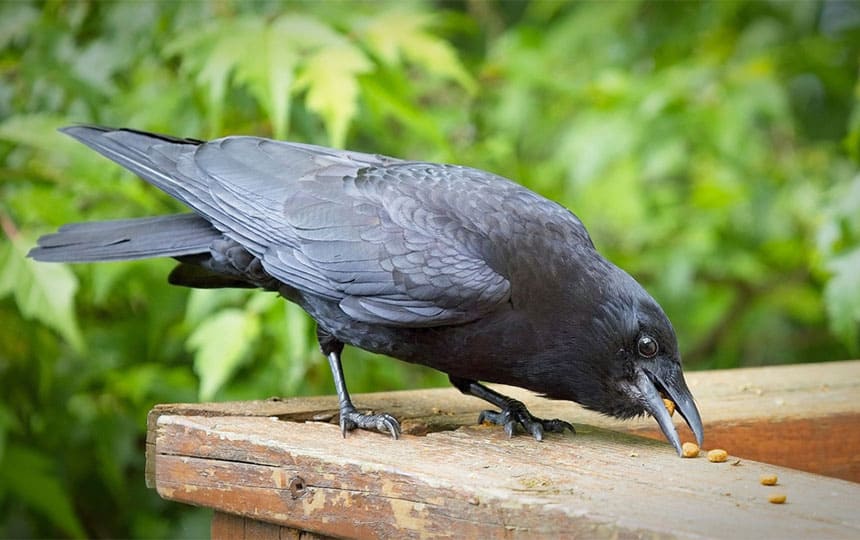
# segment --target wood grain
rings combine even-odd
[[[860,490],[857,484],[744,460],[713,464],[703,458],[679,459],[663,443],[583,425],[577,436],[550,434],[542,444],[527,437],[506,438],[496,427],[472,426],[394,441],[370,432],[353,433],[343,440],[336,426],[320,422],[296,423],[270,417],[162,416],[157,420],[155,485],[161,497],[328,536],[355,538],[512,538],[540,536],[558,538],[589,537],[634,538],[649,536],[688,538],[859,538],[860,528],[856,513]],[[757,478],[764,473],[777,474],[781,480],[775,488],[760,485]],[[771,505],[766,498],[777,491],[788,494],[787,504]]]
[[[740,457],[789,467],[834,477],[860,482],[860,360],[816,364],[695,372],[688,374],[688,380],[704,419],[706,448],[723,448]],[[417,435],[457,429],[474,423],[480,410],[486,406],[482,401],[463,395],[452,388],[356,395],[354,400],[360,408],[392,413],[400,420],[406,433]],[[262,416],[302,422],[314,419],[336,421],[336,397],[325,396],[243,402],[159,405],[150,412],[147,450],[148,456],[154,449],[154,435],[158,417],[164,414],[195,416]],[[545,400],[517,388],[497,387],[502,391],[524,401],[534,413],[544,417],[557,417],[582,425],[636,434],[662,441],[663,437],[651,418],[621,422],[584,409],[572,403]],[[155,459],[147,459],[147,484],[153,486]],[[692,436],[676,415],[682,440],[693,440]]]
[[[342,439],[335,421],[335,397],[210,404],[159,405],[150,413],[147,455],[148,482],[166,499],[214,508],[213,538],[357,538],[644,538],[860,538],[859,484],[752,461],[749,455],[857,480],[860,424],[860,361],[799,366],[693,373],[688,378],[705,420],[707,449],[719,446],[734,454],[726,463],[714,464],[703,458],[679,459],[648,418],[621,424],[568,403],[543,400],[516,389],[502,388],[526,402],[537,415],[573,420],[578,434],[550,434],[541,444],[523,435],[508,439],[498,427],[473,425],[483,403],[448,389],[354,396],[359,407],[390,412],[400,418],[406,433],[399,442],[375,433],[355,432]],[[761,474],[778,474],[779,485],[767,488],[757,482]],[[786,505],[769,504],[768,495],[786,493]],[[654,441],[630,433],[660,437]]]

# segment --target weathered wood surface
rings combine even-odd
[[[740,457],[860,482],[860,360],[801,365],[694,372],[688,374],[688,380],[701,411],[705,427],[705,448],[723,448]],[[485,403],[449,388],[445,389],[366,394],[355,398],[358,407],[393,413],[400,420],[406,433],[417,435],[454,429],[474,422]],[[159,405],[151,411],[148,451],[154,449],[155,420],[162,414],[214,416],[272,416],[295,421],[336,419],[336,397],[321,397],[241,402]],[[663,436],[651,418],[621,422],[583,409],[571,403],[543,400],[519,389],[502,387],[504,391],[526,402],[535,413],[547,417],[558,417],[572,422],[645,436],[663,441]],[[694,440],[685,427],[681,429],[681,440]]]
[[[216,511],[213,516],[211,528],[211,538],[215,540],[327,540],[332,537],[323,536],[289,527],[268,523],[245,517]]]
[[[584,430],[576,436],[550,435],[542,445],[525,437],[508,439],[496,428],[474,427],[405,438],[397,443],[371,433],[357,433],[341,441],[337,426],[320,423],[301,424],[260,417],[197,417],[161,416],[158,427],[156,485],[162,497],[331,536],[344,537],[416,537],[499,538],[522,536],[568,537],[577,535],[634,537],[653,534],[684,538],[859,538],[858,506],[860,485],[748,461],[713,464],[703,458],[688,460],[678,458],[662,443],[597,429]],[[780,486],[762,487],[757,480],[762,473],[778,473]],[[769,505],[766,497],[775,491],[788,494],[787,505]]]
[[[147,478],[163,497],[265,522],[337,537],[592,537],[636,537],[653,535],[684,538],[860,538],[860,485],[737,458],[718,465],[704,459],[680,460],[667,443],[618,433],[619,424],[566,403],[549,402],[517,391],[537,414],[573,420],[579,434],[550,434],[542,444],[522,435],[508,440],[499,428],[472,425],[483,403],[449,389],[354,396],[359,407],[390,411],[402,420],[406,434],[399,442],[375,433],[357,432],[342,440],[337,426],[326,422],[334,417],[334,397],[219,404],[159,406],[151,412]],[[752,448],[769,452],[784,441],[779,425],[804,420],[812,426],[805,436],[841,439],[844,471],[856,471],[859,448],[856,436],[860,411],[860,361],[812,365],[690,374],[689,378],[706,423],[706,449],[721,445],[733,454],[743,455],[749,440],[773,442]],[[718,424],[735,425],[750,433],[735,446],[719,444]],[[759,485],[759,474],[778,473],[781,483],[773,488]],[[780,491],[789,497],[785,505],[769,504],[766,496]],[[644,431],[653,419],[621,425],[629,431]],[[821,423],[837,427],[836,437],[816,431]]]

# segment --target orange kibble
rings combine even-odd
[[[675,411],[675,404],[673,401],[669,399],[663,398],[663,401],[665,406],[668,411],[670,416],[673,416]]]
[[[775,494],[768,497],[768,501],[771,503],[776,504],[784,504],[787,498],[785,494]]]
[[[697,444],[692,442],[685,442],[682,446],[682,456],[686,458],[698,457],[699,452],[699,448]]]
[[[707,454],[708,461],[716,463],[724,462],[727,460],[728,454],[725,450],[721,449],[712,449]]]
[[[778,480],[777,475],[771,475],[762,475],[760,478],[760,484],[767,486],[772,486],[777,484]]]

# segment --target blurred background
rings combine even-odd
[[[163,502],[143,484],[145,413],[159,402],[247,399],[333,392],[328,366],[316,349],[312,322],[298,309],[270,294],[241,291],[191,291],[166,285],[171,260],[68,266],[35,263],[23,257],[39,235],[67,222],[181,212],[176,202],[55,130],[70,123],[93,122],[205,139],[237,133],[276,137],[409,158],[464,164],[497,172],[568,206],[586,223],[600,251],[636,277],[663,305],[676,327],[688,370],[857,358],[860,341],[860,120],[858,76],[860,53],[860,3],[835,1],[607,2],[472,2],[203,2],[13,1],[0,3],[0,493],[0,537],[206,537],[209,523],[206,511]],[[448,385],[444,375],[351,349],[345,355],[346,378],[352,392]]]

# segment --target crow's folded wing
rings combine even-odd
[[[474,216],[464,216],[469,197],[481,197],[462,188],[474,185],[490,186],[496,179],[491,174],[459,167],[399,161],[389,158],[249,137],[231,137],[200,145],[193,154],[194,172],[180,165],[179,171],[199,178],[206,175],[210,199],[223,215],[213,215],[214,222],[229,223],[230,234],[261,256],[265,269],[276,278],[307,293],[337,301],[343,311],[357,320],[392,326],[425,327],[462,323],[479,318],[509,300],[511,283],[488,263],[488,239],[474,225]],[[492,205],[492,189],[484,189],[482,205]],[[462,179],[466,171],[477,178]]]

